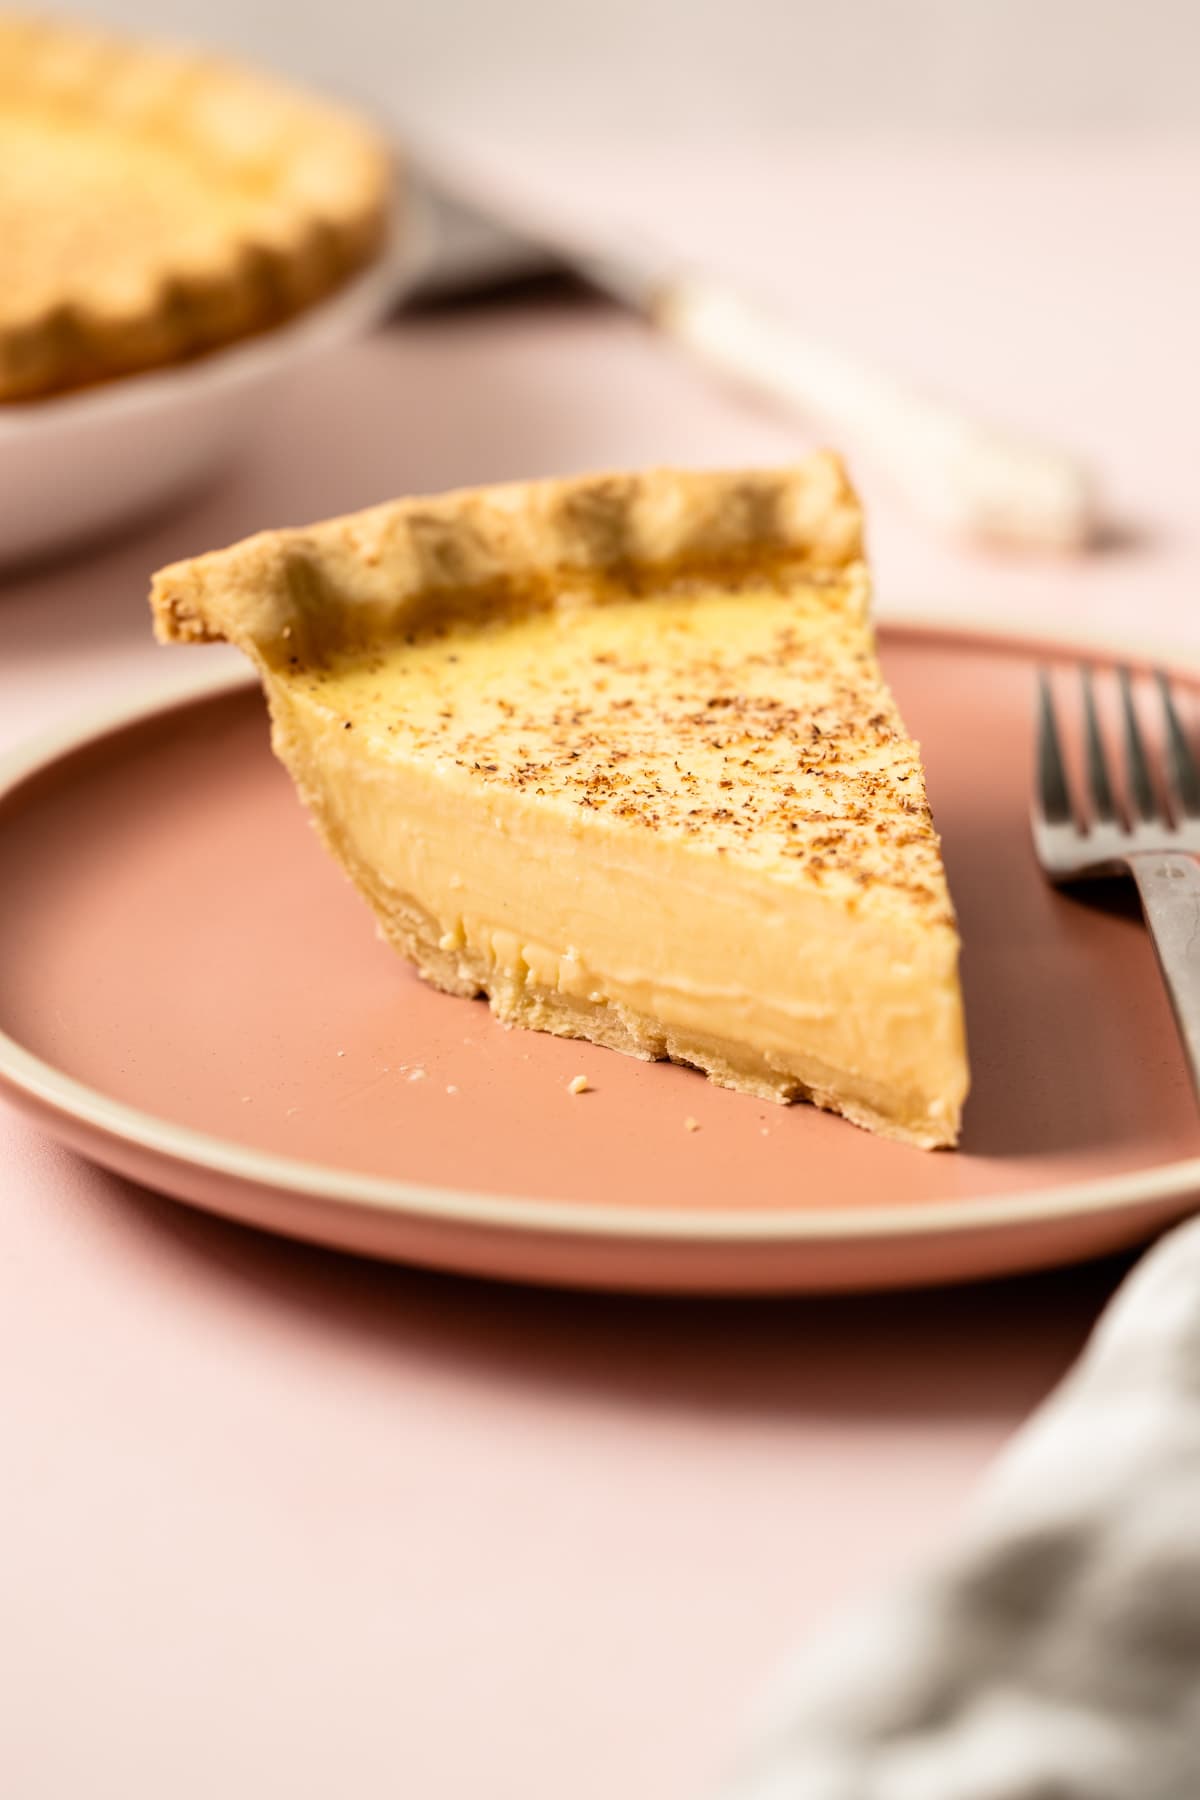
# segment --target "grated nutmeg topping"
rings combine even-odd
[[[845,894],[854,906],[883,890],[925,915],[953,922],[917,746],[907,735],[877,663],[870,630],[856,597],[836,584],[780,573],[717,588],[693,577],[632,598],[524,609],[405,634],[401,641],[293,673],[289,680],[339,723],[368,731],[375,754],[421,760],[487,785],[519,790],[537,803],[693,842],[697,849]]]

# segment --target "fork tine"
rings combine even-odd
[[[1084,714],[1090,799],[1093,816],[1097,821],[1112,822],[1117,817],[1103,740],[1099,728],[1095,698],[1093,672],[1090,665],[1084,664],[1080,669]]]
[[[1184,814],[1190,817],[1200,816],[1200,774],[1174,704],[1167,675],[1163,670],[1156,670],[1156,679],[1163,711],[1167,743],[1167,751],[1173,794]]]
[[[1123,664],[1118,670],[1118,675],[1124,716],[1126,763],[1130,794],[1134,806],[1141,819],[1150,821],[1159,817],[1159,810],[1155,797],[1143,740],[1137,718],[1133,695],[1131,671]]]
[[[1054,705],[1052,690],[1048,672],[1043,668],[1039,673],[1039,691],[1036,800],[1044,819],[1051,824],[1069,823],[1073,817]]]

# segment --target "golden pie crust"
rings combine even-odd
[[[652,575],[794,571],[852,586],[865,608],[867,591],[861,508],[838,457],[822,452],[791,468],[727,472],[660,469],[515,483],[398,500],[307,527],[264,531],[239,544],[167,567],[153,578],[152,607],[162,641],[230,640],[262,664],[303,661],[394,635],[412,624],[461,611],[478,614],[509,599],[520,604],[539,591],[615,594]]]
[[[384,140],[349,114],[223,61],[146,46],[78,27],[0,15],[0,403],[24,402],[196,357],[268,328],[323,298],[380,254],[390,228],[397,182]]]

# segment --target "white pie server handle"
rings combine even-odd
[[[879,466],[914,507],[932,523],[955,534],[1025,548],[1075,551],[1097,536],[1099,520],[1094,481],[1085,466],[1069,454],[972,419],[837,350],[809,340],[790,323],[710,277],[672,275],[658,287],[647,310],[665,333],[709,364],[770,397],[794,405]]]

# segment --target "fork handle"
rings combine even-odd
[[[1200,858],[1179,852],[1157,853],[1136,852],[1128,859],[1189,1063],[1196,1092],[1200,1098]]]

